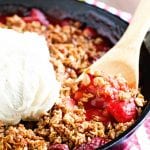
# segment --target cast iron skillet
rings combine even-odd
[[[88,25],[93,27],[102,35],[110,40],[112,44],[115,44],[122,35],[128,25],[126,22],[115,16],[103,10],[93,6],[74,0],[4,0],[0,0],[0,15],[9,15],[17,13],[17,14],[22,15],[27,15],[30,9],[33,8],[38,8],[45,12],[48,15],[58,19],[71,18],[75,19],[87,24]],[[140,63],[140,84],[141,90],[146,99],[148,100],[150,99],[150,55],[144,44],[143,44],[141,48]],[[141,124],[144,120],[148,114],[150,110],[150,100],[147,105],[144,109],[141,115],[136,121],[134,125],[133,125],[126,131],[118,137],[110,142],[99,148],[104,150],[108,149],[112,149],[122,142],[132,134]],[[145,40],[148,41],[148,39]]]

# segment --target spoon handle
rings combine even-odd
[[[90,66],[90,70],[94,71],[99,70],[100,70],[109,75],[115,75],[119,73],[121,73],[128,82],[132,87],[138,88],[139,76],[139,60],[140,48],[145,35],[148,30],[150,26],[150,0],[141,0],[131,21],[131,23],[117,44],[108,52],[103,57],[99,59]]]
[[[131,50],[136,51],[138,49],[140,52],[140,48],[145,35],[148,30],[150,26],[150,0],[141,0],[132,19],[131,21],[131,25],[129,26],[124,34],[121,39],[116,46],[119,47],[124,47],[126,52],[129,51],[130,51],[131,54]],[[139,54],[138,51],[137,53]],[[127,49],[128,47],[128,51]]]

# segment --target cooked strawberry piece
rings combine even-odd
[[[108,112],[113,116],[116,121],[125,123],[126,122],[131,121],[131,120],[136,118],[137,114],[137,112],[136,107],[134,102],[117,101],[116,101],[112,101],[112,103],[111,101],[107,107]]]
[[[70,25],[74,22],[70,19],[68,18],[65,19],[60,22],[61,27],[62,26],[65,26]]]
[[[74,148],[73,150],[95,150],[92,145],[91,145],[87,143],[85,143],[81,144],[81,145]]]
[[[75,91],[74,98],[75,100],[79,101],[83,96],[83,92],[81,91],[77,91],[76,93]]]
[[[96,87],[92,84],[94,83],[90,83],[87,87],[87,92],[90,93],[94,94],[95,96],[96,92]]]
[[[91,107],[93,107],[97,108],[102,109],[106,107],[108,102],[106,100],[104,97],[100,97],[96,96],[95,98],[91,98],[93,99],[88,101],[91,105]]]
[[[48,148],[48,150],[69,150],[68,145],[64,144],[53,144],[55,145],[50,145]]]
[[[84,106],[85,110],[88,110],[94,107],[91,105],[91,100],[89,100],[89,101],[84,103]]]
[[[30,16],[24,17],[23,18],[24,21],[27,22],[38,21],[42,24],[47,26],[49,23],[47,19],[46,20],[46,16],[39,10],[34,8],[31,10]]]
[[[95,117],[101,117],[102,114],[100,110],[98,109],[88,109],[90,110],[86,110],[86,118],[87,120],[91,120]]]
[[[73,150],[94,150],[100,147],[108,142],[108,139],[99,137],[94,137],[96,138],[93,138],[90,142],[81,144],[81,145],[74,148]]]
[[[6,21],[6,16],[0,16],[0,23],[4,23],[5,25]]]
[[[23,17],[23,20],[28,23],[29,23],[33,21],[39,21],[38,18],[33,17],[29,16],[25,17]]]
[[[84,85],[83,83],[79,86],[79,90],[75,92],[74,97],[75,100],[79,100],[83,97],[83,93],[91,93],[95,94],[96,90],[96,88],[93,84],[93,76],[91,75],[89,75],[91,81],[90,82],[88,85]]]
[[[95,47],[97,51],[102,51],[106,52],[110,49],[110,45],[109,47],[108,44],[106,42],[102,42],[98,44],[95,44]]]
[[[92,139],[90,143],[92,145],[93,145],[94,150],[95,149],[98,148],[103,145],[107,143],[108,141],[108,139],[101,137],[96,137]]]
[[[96,116],[98,120],[98,121],[103,122],[105,124],[109,123],[111,120],[109,114],[107,115],[109,116],[104,116],[103,111],[99,109],[95,109],[97,108],[93,109],[95,108],[87,110],[86,111],[86,120],[88,121],[93,120]]]
[[[93,38],[97,36],[97,34],[96,30],[90,27],[86,27],[83,31],[83,35],[88,38]]]

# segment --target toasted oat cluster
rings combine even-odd
[[[67,19],[62,20],[57,23],[53,24],[47,20],[43,13],[36,9],[32,9],[29,16],[24,17],[20,17],[17,15],[6,17],[0,24],[0,28],[9,28],[21,32],[27,31],[36,32],[41,35],[44,35],[51,53],[51,61],[55,68],[57,80],[59,80],[62,85],[60,95],[61,100],[62,98],[62,103],[56,105],[39,119],[37,122],[20,122],[19,124],[12,126],[6,126],[0,121],[0,149],[7,150],[23,150],[27,149],[32,150],[59,150],[70,150],[68,149],[80,150],[95,149],[110,141],[118,136],[134,123],[135,119],[140,115],[141,110],[145,103],[143,96],[136,90],[129,88],[125,80],[121,76],[112,77],[104,76],[103,74],[95,72],[95,73],[86,72],[82,80],[77,82],[77,79],[82,72],[98,58],[107,52],[111,46],[109,42],[98,34],[93,28],[84,25],[78,21]]]

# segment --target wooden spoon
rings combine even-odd
[[[89,67],[90,71],[92,72],[100,70],[108,75],[112,75],[121,74],[128,82],[130,86],[134,88],[138,88],[139,76],[139,60],[140,48],[145,35],[148,30],[150,26],[150,0],[141,0],[141,1],[137,9],[131,22],[126,31],[118,43],[108,52],[103,57],[99,59]]]

